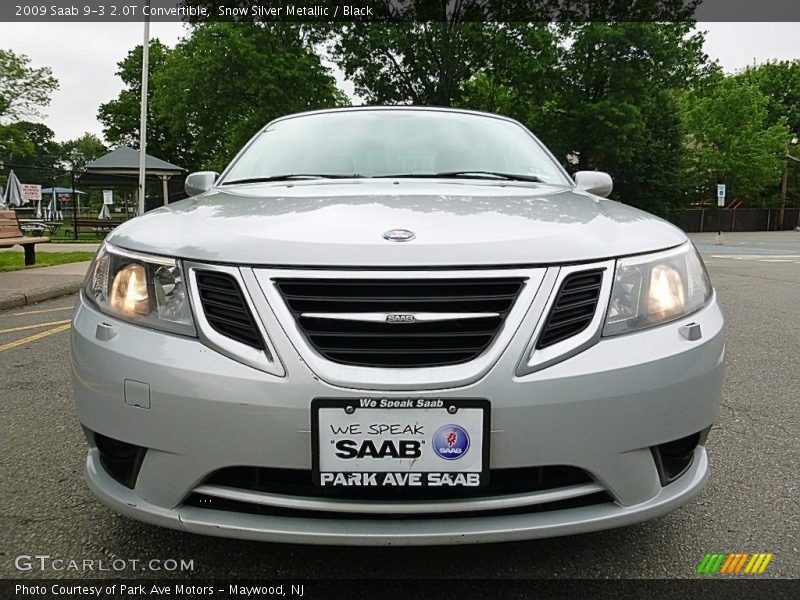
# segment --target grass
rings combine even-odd
[[[36,252],[36,264],[28,267],[24,265],[24,252],[8,251],[10,252],[0,252],[0,272],[4,272],[25,269],[31,269],[39,267],[93,260],[95,252]]]
[[[98,236],[92,232],[87,233],[83,232],[79,232],[79,236],[77,240],[74,239],[72,230],[71,229],[65,234],[62,227],[62,231],[55,235],[46,233],[42,234],[50,238],[50,242],[55,243],[85,243],[89,242],[94,243],[100,243],[104,240],[103,236]]]

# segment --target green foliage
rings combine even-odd
[[[169,137],[185,150],[183,157],[184,165],[194,168],[222,169],[248,140],[270,120],[285,114],[345,104],[346,98],[336,88],[334,80],[296,25],[264,26],[248,24],[216,23],[198,26],[187,39],[179,43],[153,78],[155,92],[153,110],[163,118]]]
[[[768,98],[767,110],[769,123],[777,123],[782,117],[793,136],[800,136],[800,60],[793,61],[773,61],[749,68],[738,74],[736,78],[754,85]]]
[[[727,77],[686,93],[682,100],[682,115],[686,136],[686,151],[684,169],[689,188],[698,196],[710,196],[716,183],[727,184],[729,198],[756,199],[779,182],[784,160],[785,147],[789,133],[782,116],[777,123],[771,120],[769,112],[770,100],[752,83],[741,77]]]
[[[563,75],[559,66],[563,58],[563,37],[557,28],[551,25],[539,23],[503,23],[496,32],[491,51],[492,62],[464,82],[461,97],[454,105],[507,115],[525,122],[537,131],[541,132],[540,124],[548,121],[548,116],[555,107],[557,98],[556,89]]]
[[[136,46],[118,65],[117,75],[125,85],[118,97],[100,106],[97,119],[103,124],[103,133],[106,140],[113,146],[126,146],[138,148],[139,144],[141,85],[142,46]],[[152,39],[149,45],[149,69],[148,102],[147,153],[159,157],[171,157],[175,159],[181,156],[181,148],[170,135],[162,113],[153,110],[152,105],[155,92],[152,80],[153,75],[163,66],[171,50],[157,39]]]
[[[687,80],[696,77],[706,58],[702,52],[702,35],[691,33],[692,23],[657,23],[635,22],[601,23],[562,24],[563,35],[568,44],[559,68],[563,75],[558,89],[560,116],[543,134],[545,138],[559,138],[556,146],[560,156],[565,151],[577,154],[579,169],[595,168],[605,170],[625,164],[632,166],[639,151],[650,136],[647,131],[650,110],[663,90],[685,85]]]
[[[593,22],[589,23],[566,23],[546,28],[511,23],[503,29],[502,59],[467,82],[461,105],[506,114],[520,120],[532,129],[568,168],[606,170],[613,175],[615,183],[614,197],[664,215],[681,197],[680,159],[682,152],[680,118],[672,90],[683,88],[712,68],[702,50],[702,34],[692,33],[691,23]]]
[[[67,168],[80,171],[87,162],[94,160],[107,153],[108,150],[101,140],[95,135],[87,132],[83,135],[75,139],[60,144],[59,151],[59,156]]]
[[[0,152],[8,163],[20,165],[30,165],[53,166],[57,160],[58,145],[54,140],[54,132],[44,124],[25,121],[21,121],[0,126]]]
[[[459,101],[466,81],[490,64],[498,29],[496,25],[473,22],[405,22],[390,24],[356,23],[343,24],[335,34],[329,46],[330,56],[354,84],[355,92],[371,104],[405,104],[450,106]]]
[[[30,60],[27,56],[15,54],[13,51],[0,49],[0,120],[6,122],[41,116],[41,109],[50,103],[50,96],[58,87],[58,83],[49,67],[30,67]]]
[[[187,37],[171,50],[156,40],[151,43],[150,57],[149,112],[147,152],[193,170],[204,168],[221,170],[244,143],[271,119],[290,113],[345,104],[348,100],[336,87],[333,79],[297,25],[260,26],[251,24],[212,23],[196,26]],[[120,64],[118,74],[126,85],[118,98],[100,107],[98,118],[103,122],[106,139],[114,145],[123,144],[138,148],[141,47],[136,47]]]
[[[54,132],[44,124],[25,121],[21,121],[0,126],[0,159],[11,165],[15,165],[14,170],[18,178],[23,182],[42,182],[47,185],[51,184],[53,174],[37,169],[24,168],[28,166],[47,167],[56,167],[59,161],[59,144],[54,141]],[[7,179],[8,169],[0,172],[0,180],[4,185]]]

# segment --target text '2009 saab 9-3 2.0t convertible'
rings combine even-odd
[[[472,112],[429,108],[348,108],[278,118],[257,134],[223,173],[195,172],[185,182],[189,198],[129,221],[110,233],[94,261],[75,309],[71,339],[75,403],[89,443],[85,474],[92,491],[111,508],[142,521],[197,533],[262,540],[332,544],[435,544],[513,540],[572,534],[636,523],[669,512],[697,495],[710,475],[705,438],[718,413],[724,362],[724,319],[703,263],[683,232],[646,212],[605,199],[613,186],[607,173],[583,171],[571,178],[533,134],[512,119]]]

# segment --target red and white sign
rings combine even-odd
[[[41,200],[42,196],[41,191],[43,186],[36,184],[28,184],[22,183],[20,187],[21,187],[22,198],[28,201],[37,201]]]

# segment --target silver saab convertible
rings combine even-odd
[[[90,446],[85,471],[91,491],[115,511],[146,522],[202,534],[263,540],[326,544],[434,544],[501,541],[573,534],[632,524],[667,513],[699,494],[709,476],[706,436],[717,415],[723,375],[724,321],[704,265],[684,232],[645,212],[605,199],[613,185],[605,172],[578,172],[573,180],[535,137],[515,120],[473,112],[426,108],[353,108],[300,114],[275,120],[258,133],[221,175],[200,171],[185,180],[190,198],[129,221],[110,234],[93,262],[75,310],[71,340],[75,403]]]

